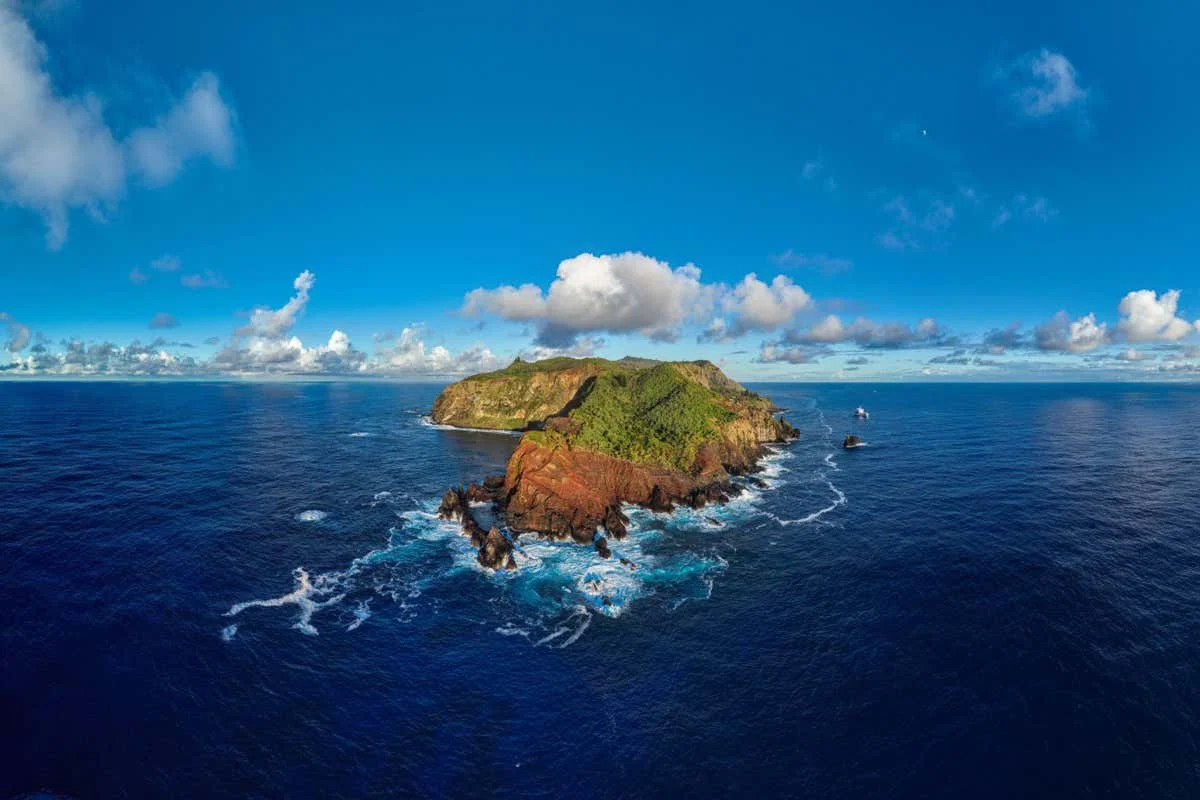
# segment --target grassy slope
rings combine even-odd
[[[657,464],[678,469],[690,469],[700,445],[718,435],[720,425],[733,419],[734,413],[719,403],[716,393],[686,377],[671,364],[661,364],[650,368],[633,371],[619,370],[607,371],[598,376],[590,391],[579,406],[570,413],[571,417],[582,424],[580,431],[572,437],[574,444],[634,462]]]
[[[730,407],[769,410],[771,402],[733,382],[708,362],[660,362],[630,357],[616,361],[598,358],[576,359],[563,357],[534,362],[515,361],[505,369],[473,376],[467,381],[496,384],[494,398],[511,397],[512,412],[529,416],[527,405],[539,402],[514,388],[526,384],[523,379],[564,370],[592,367],[597,373],[587,392],[568,415],[579,424],[576,432],[567,436],[573,446],[589,449],[634,462],[685,470],[692,468],[699,446],[719,436],[721,426],[738,416]],[[565,434],[549,430],[528,432],[525,436],[546,446],[563,442]],[[521,420],[515,419],[510,427],[522,427]]]

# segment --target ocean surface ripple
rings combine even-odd
[[[837,797],[1195,797],[1200,777],[1200,389],[1162,386],[761,385],[803,435],[765,461],[766,489],[749,489],[728,505],[665,515],[629,508],[631,535],[611,545],[638,570],[577,545],[521,536],[515,574],[480,569],[466,539],[432,514],[445,487],[501,471],[517,437],[441,428],[424,418],[438,387],[355,383],[293,384],[0,383],[0,602],[0,711],[12,732],[0,763],[0,798],[42,791],[62,796],[442,796],[597,797],[775,795]],[[843,452],[845,434],[858,433],[870,446]],[[851,418],[857,404],[872,410],[870,421]]]

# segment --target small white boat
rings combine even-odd
[[[855,409],[854,415],[856,418],[865,419],[869,418],[869,413],[862,407],[860,406]]]

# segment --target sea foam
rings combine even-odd
[[[833,495],[833,501],[828,505],[797,519],[786,519],[769,512],[768,516],[781,526],[789,526],[813,523],[840,507],[847,504],[847,497],[843,490],[834,483],[829,474],[842,471],[836,461],[836,450],[831,450],[825,454],[822,463],[825,468],[816,470],[816,478],[825,484]],[[822,411],[817,408],[818,420],[826,432],[827,445],[832,446],[833,428],[828,424]]]
[[[523,435],[523,431],[517,431],[464,427],[441,424],[433,422],[432,418],[427,415],[422,415],[418,418],[420,424],[425,427],[437,430],[492,434],[510,436],[519,436]]]
[[[345,593],[331,595],[333,582],[327,575],[319,575],[315,585],[304,567],[298,567],[292,572],[296,583],[293,591],[275,598],[248,601],[235,604],[226,612],[226,616],[235,616],[252,607],[279,607],[291,604],[298,605],[301,614],[293,627],[308,635],[315,636],[318,632],[311,622],[312,616],[317,612],[339,602],[345,597]],[[314,598],[323,596],[327,598],[319,600]]]
[[[814,522],[848,501],[829,476],[839,471],[834,451],[817,454],[812,479],[826,486],[833,496],[829,504],[798,519],[782,519],[765,504],[773,491],[799,475],[801,454],[812,449],[773,447],[761,461],[757,477],[767,488],[736,478],[745,488],[727,503],[656,513],[642,507],[625,506],[630,522],[627,537],[608,540],[612,558],[605,559],[592,547],[526,533],[515,540],[516,571],[486,569],[478,563],[476,548],[461,533],[459,522],[437,518],[437,497],[415,502],[417,508],[395,512],[399,520],[381,546],[352,560],[344,570],[311,577],[302,567],[295,570],[295,589],[276,598],[238,603],[227,612],[232,617],[251,607],[297,606],[301,611],[293,627],[310,636],[317,633],[313,615],[351,596],[357,601],[345,631],[356,631],[372,614],[371,597],[389,597],[400,609],[402,623],[436,610],[446,597],[461,598],[461,581],[482,581],[493,593],[493,601],[478,607],[494,617],[492,628],[498,635],[523,638],[540,647],[565,647],[578,642],[597,615],[617,619],[639,604],[652,601],[671,611],[690,601],[710,599],[717,579],[730,566],[721,554],[736,550],[736,538],[747,520],[763,516],[785,526]],[[482,523],[503,525],[484,504],[472,506]],[[370,504],[396,502],[390,492],[377,492]],[[297,516],[311,522],[325,518],[324,512],[311,511]],[[820,416],[830,448],[832,430]],[[422,416],[420,424],[445,429]]]
[[[371,616],[370,605],[370,598],[359,602],[353,613],[353,619],[348,625],[346,630],[351,631],[355,630],[359,627]]]

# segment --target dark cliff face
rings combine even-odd
[[[524,436],[509,461],[504,476],[448,492],[439,512],[443,517],[462,520],[463,531],[480,550],[480,563],[493,568],[513,568],[512,543],[499,531],[485,532],[470,514],[470,502],[491,502],[515,537],[525,530],[594,545],[602,556],[608,551],[607,540],[596,536],[599,529],[614,539],[625,536],[627,521],[620,507],[625,502],[667,512],[676,505],[695,507],[726,500],[740,490],[730,477],[754,471],[767,443],[784,443],[798,435],[793,427],[775,415],[770,401],[741,387],[709,362],[658,362],[555,359],[553,364],[518,365],[446,388],[435,407],[443,423],[458,419],[478,428],[487,419],[501,419],[533,430]],[[551,387],[548,398],[537,395],[538,386]],[[576,387],[565,401],[564,385]]]
[[[492,569],[516,570],[517,566],[513,556],[513,544],[498,528],[493,527],[488,533],[479,549],[477,559],[482,566]]]

